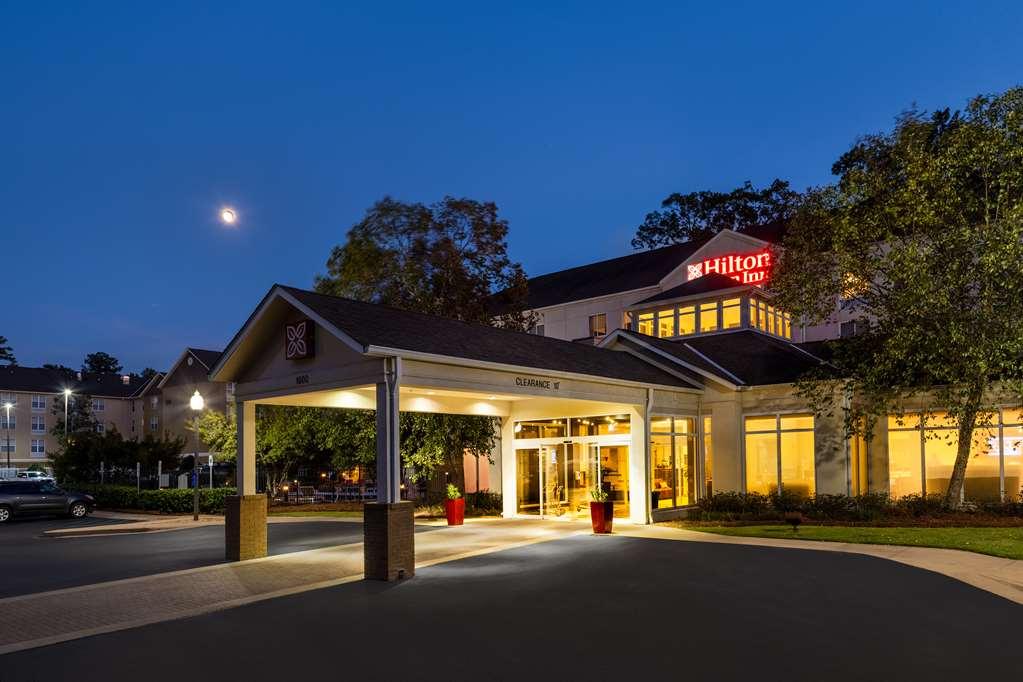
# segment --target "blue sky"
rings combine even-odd
[[[55,362],[78,366],[85,353],[102,349],[119,357],[128,369],[167,368],[185,345],[222,348],[273,282],[309,287],[333,247],[372,202],[385,195],[428,203],[448,194],[495,201],[511,224],[510,252],[532,275],[627,253],[635,227],[667,194],[789,179],[798,188],[829,181],[830,164],[861,134],[888,129],[895,115],[909,107],[961,106],[972,95],[1023,83],[1023,5],[1017,2],[879,3],[355,3],[0,3],[0,247],[8,296],[0,326],[24,366]],[[235,205],[243,218],[238,229],[225,231],[215,220],[220,205]]]

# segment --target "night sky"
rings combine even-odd
[[[691,3],[498,3],[284,3],[57,3],[0,1],[0,221],[6,299],[0,324],[23,366],[55,361],[77,367],[86,352],[105,350],[120,358],[128,370],[167,369],[185,345],[222,349],[273,282],[309,287],[332,248],[371,203],[385,195],[428,203],[447,194],[495,201],[511,225],[510,252],[532,275],[627,253],[635,227],[667,194],[789,179],[798,189],[829,181],[831,164],[860,134],[885,130],[906,107],[962,106],[972,94],[1000,91],[1023,81],[1023,4],[1016,2],[847,3]],[[224,229],[215,218],[222,204],[235,205],[241,218],[237,229]]]

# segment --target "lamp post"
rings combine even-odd
[[[64,431],[65,441],[64,446],[66,451],[69,442],[68,437],[69,432],[68,425],[68,409],[69,399],[72,393],[71,388],[65,388],[63,392],[64,398]]]
[[[10,412],[13,406],[12,402],[7,402],[3,405],[6,411],[6,420],[5,424],[6,428],[6,467],[9,471],[11,467],[10,456],[11,451],[10,440]]]
[[[198,447],[199,443],[198,430],[198,418],[200,413],[204,407],[204,400],[197,388],[190,399],[190,407],[193,413],[193,427],[195,435],[195,446],[193,462],[193,517],[194,521],[198,521],[199,515],[199,508]]]

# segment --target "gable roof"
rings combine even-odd
[[[692,382],[627,353],[545,337],[332,296],[276,284],[224,352],[211,374],[215,376],[240,343],[245,331],[263,308],[279,293],[284,300],[304,311],[329,330],[361,353],[426,355],[498,364],[533,370],[560,372],[671,387],[692,388]]]
[[[158,384],[159,389],[165,386],[168,381],[182,363],[190,356],[194,357],[208,373],[213,369],[222,352],[219,351],[186,347],[182,353],[167,372],[163,375]]]
[[[614,336],[621,340],[634,340],[661,355],[671,356],[684,365],[728,385],[739,386],[753,386],[792,383],[812,368],[819,366],[824,360],[790,342],[767,335],[757,330],[744,329],[736,331],[692,337],[682,340],[668,340],[619,329]]]
[[[689,281],[642,300],[631,305],[635,306],[705,294],[714,291],[719,291],[727,289],[748,289],[753,285],[745,285],[727,275],[716,273],[711,273]]]

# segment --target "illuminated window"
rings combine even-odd
[[[692,505],[696,503],[697,459],[698,440],[695,428],[696,420],[688,417],[653,417],[651,421],[651,459],[650,480],[651,502],[654,509],[660,509]]]
[[[774,415],[776,416],[745,417],[746,479],[746,491],[767,494],[778,491],[779,484],[787,491],[800,496],[812,496],[815,492],[815,466],[813,420],[813,415]]]
[[[657,314],[657,323],[658,337],[665,338],[675,336],[675,309],[661,310]]]
[[[709,303],[704,303],[700,305],[700,332],[710,332],[718,329],[718,302],[711,302]]]
[[[868,456],[866,439],[861,435],[856,434],[850,440],[850,495],[861,495],[868,493]]]
[[[550,419],[548,420],[542,420],[524,421],[516,422],[513,428],[514,438],[519,439],[542,438],[560,438],[565,437],[567,430],[567,420],[563,419]]]
[[[774,306],[766,306],[767,327],[766,330],[769,334],[775,334],[775,322],[776,318]]]
[[[589,326],[590,336],[603,336],[607,334],[606,314],[603,313],[589,316]]]
[[[679,308],[678,313],[678,335],[682,336],[696,333],[696,310],[694,306],[684,306]]]
[[[651,312],[647,313],[641,313],[638,317],[637,331],[642,334],[653,336],[654,334],[654,314]]]
[[[712,417],[703,417],[703,436],[705,492],[707,496],[713,495],[713,453],[712,430]]]
[[[631,430],[631,423],[629,415],[601,415],[570,419],[569,436],[625,435],[629,434]],[[564,434],[544,435],[543,437],[560,437]]]
[[[741,316],[740,299],[736,298],[726,300],[722,302],[722,329],[728,329],[738,328],[741,324]]]

